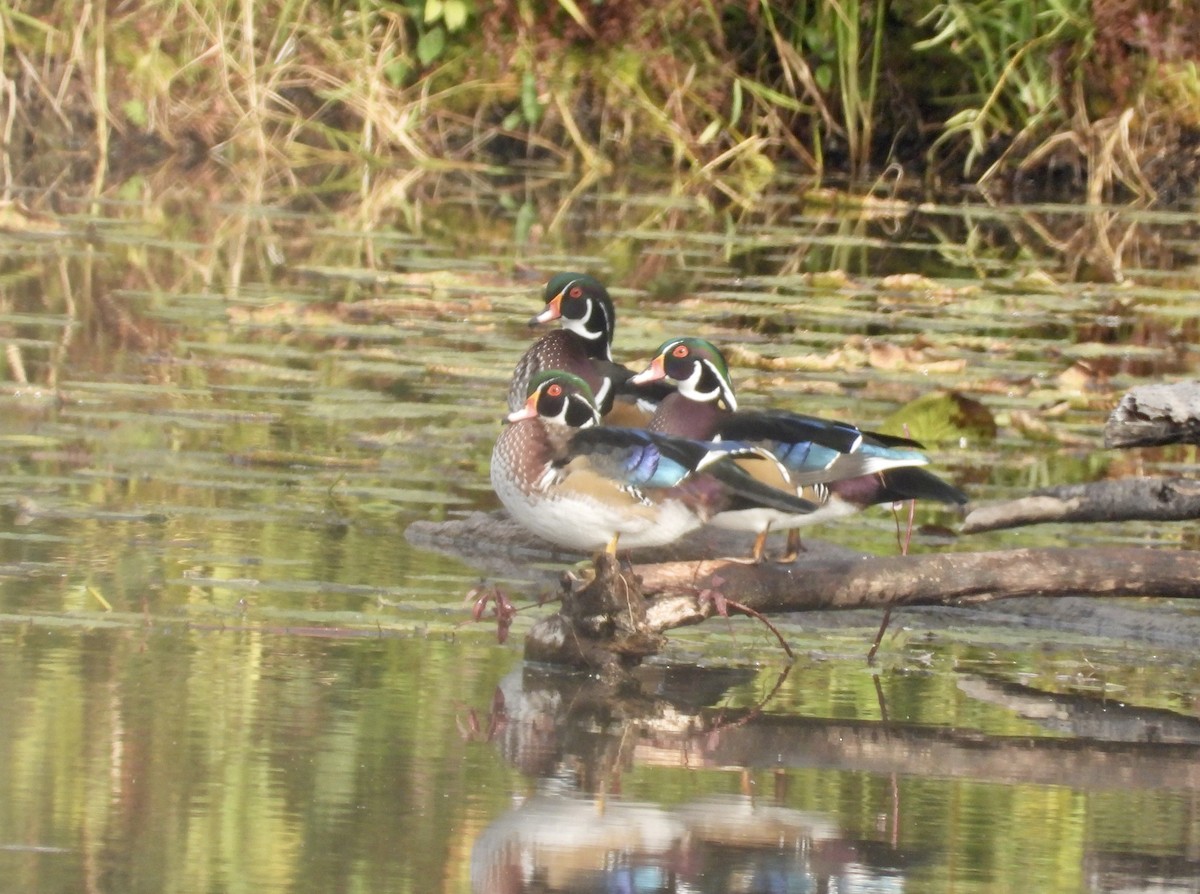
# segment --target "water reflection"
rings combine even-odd
[[[1046,816],[1047,797],[1074,816],[1067,826],[1056,820],[1059,835],[1069,832],[1080,859],[1077,870],[1114,880],[1120,873],[1094,867],[1122,862],[1112,846],[1141,834],[1141,821],[1176,828],[1162,813],[1189,803],[1200,793],[1200,727],[1194,719],[1076,696],[1070,699],[981,678],[965,678],[960,687],[971,696],[1018,706],[1040,723],[1061,731],[1065,715],[1081,718],[1087,729],[1071,729],[1077,738],[1007,736],[883,721],[842,720],[773,713],[769,702],[741,710],[721,705],[744,680],[744,672],[698,668],[648,669],[642,691],[615,690],[594,680],[526,666],[505,676],[493,701],[487,735],[508,761],[539,780],[534,794],[490,823],[474,842],[471,859],[474,892],[561,891],[713,891],[894,890],[939,879],[986,890],[1011,873],[1041,877],[1062,867],[1064,840],[1033,847]],[[735,781],[740,793],[681,797],[666,804],[638,801],[628,780],[644,767],[705,769]],[[839,826],[839,813],[793,807],[804,795],[828,783],[854,797],[849,812],[874,823],[852,832]],[[1030,847],[1014,865],[992,865],[979,846],[985,837],[1001,854],[1007,833]],[[1191,837],[1178,842],[1173,882],[1193,885],[1200,874],[1187,858]],[[997,800],[1006,804],[1005,831],[997,831]],[[954,787],[929,788],[935,779],[960,779]],[[971,849],[972,857],[959,863],[958,848]]]
[[[707,798],[665,809],[649,804],[621,801],[609,802],[560,791],[556,782],[547,780],[533,796],[489,826],[476,841],[472,853],[472,889],[479,894],[514,894],[527,891],[650,894],[681,892],[761,892],[767,894],[822,890],[886,890],[903,884],[894,866],[864,863],[865,850],[842,838],[830,818],[734,796]]]
[[[1063,603],[1075,627],[952,621],[894,624],[877,678],[861,662],[877,616],[852,633],[808,618],[788,623],[801,660],[786,681],[759,667],[777,648],[736,621],[673,634],[675,668],[654,667],[641,692],[615,692],[517,667],[521,633],[540,609],[521,611],[508,646],[467,624],[463,598],[483,574],[531,601],[568,559],[534,552],[498,552],[483,538],[437,553],[404,539],[412,525],[494,508],[485,470],[504,392],[546,272],[583,267],[614,283],[621,360],[644,357],[685,319],[702,335],[736,346],[739,386],[749,402],[876,424],[919,395],[953,386],[983,404],[999,426],[995,441],[932,444],[938,467],[981,500],[1110,475],[1195,471],[1192,451],[1101,453],[1098,429],[1117,392],[1142,378],[1195,374],[1197,215],[1185,212],[850,201],[784,178],[758,208],[735,210],[652,186],[429,179],[400,191],[382,176],[344,213],[309,213],[313,197],[286,193],[249,206],[222,169],[185,183],[152,176],[126,185],[123,202],[58,196],[54,238],[5,232],[0,260],[0,323],[6,383],[0,390],[0,689],[9,705],[0,732],[0,885],[20,891],[469,891],[476,867],[489,884],[628,890],[1006,890],[1196,884],[1196,639],[1164,605],[1146,604],[1164,635],[1119,637],[1126,628]],[[1195,538],[1182,526],[1120,525],[919,542],[918,549],[1137,542],[1173,547]],[[891,516],[871,513],[818,533],[852,550],[886,553],[896,544]]]

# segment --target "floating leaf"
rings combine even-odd
[[[886,433],[909,437],[927,444],[942,443],[952,441],[981,442],[995,440],[997,425],[992,412],[981,402],[955,391],[939,391],[924,395],[902,407],[886,419],[880,429]]]

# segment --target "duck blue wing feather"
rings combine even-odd
[[[703,454],[700,448],[690,449],[690,442],[678,442],[674,439],[661,438],[642,430],[600,426],[579,430],[571,440],[571,451],[573,455],[587,456],[593,467],[626,486],[638,488],[663,488],[677,486],[693,473]]]
[[[808,443],[844,454],[856,452],[866,444],[886,448],[921,449],[921,443],[910,439],[862,430],[850,424],[786,411],[734,412],[719,424],[722,438],[745,441],[773,441],[783,443]]]
[[[736,442],[711,442],[672,437],[643,430],[600,426],[580,430],[571,438],[572,455],[586,455],[594,468],[625,486],[638,489],[663,488],[689,488],[706,491],[706,501],[735,499],[792,513],[814,512],[816,505],[792,493],[761,484],[732,460],[740,458],[773,459],[768,452],[761,448]],[[714,482],[718,485],[716,494],[711,493]]]

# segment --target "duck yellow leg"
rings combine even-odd
[[[791,564],[796,560],[801,552],[805,551],[798,528],[792,528],[787,530],[787,539],[784,553],[779,556],[776,561],[783,564]]]
[[[766,545],[770,527],[768,526],[756,535],[751,558],[755,564],[761,563],[764,559],[766,549]]]
[[[614,534],[608,543],[605,550],[609,555],[615,556],[617,552],[617,546],[619,538],[619,532]]]

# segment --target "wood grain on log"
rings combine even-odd
[[[1049,548],[817,561],[794,566],[746,565],[725,561],[670,563],[634,568],[646,596],[655,596],[647,610],[647,625],[655,632],[701,622],[717,612],[713,598],[696,598],[706,591],[719,592],[762,613],[831,609],[847,609],[927,604],[964,605],[1025,596],[1148,596],[1200,598],[1200,552],[1126,548],[1091,550]]]

